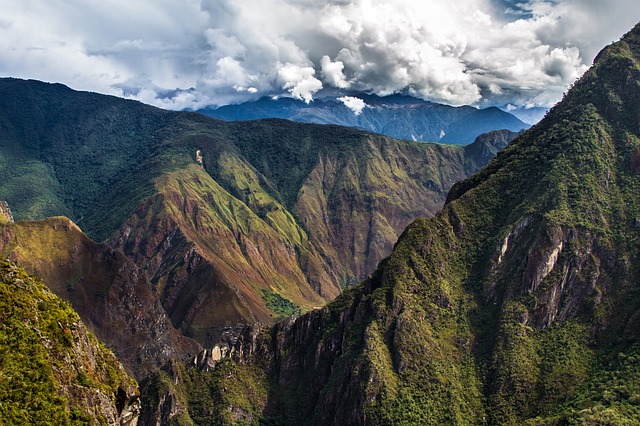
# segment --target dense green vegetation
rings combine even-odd
[[[132,180],[132,171],[145,163],[148,183],[159,170],[153,166],[153,160],[163,152],[163,141],[179,130],[168,119],[171,114],[134,102],[124,102],[120,99],[89,93],[76,93],[64,86],[3,78],[0,82],[0,121],[6,130],[0,138],[0,149],[2,160],[0,171],[1,193],[15,212],[16,219],[37,218],[60,215],[68,216],[90,231],[92,236],[100,240],[106,238],[113,229],[105,227],[113,223],[101,223],[96,217],[105,206],[116,207],[114,211],[119,212],[118,206],[125,205],[130,209],[152,189],[143,181]],[[116,217],[118,224],[126,217]]]
[[[261,292],[261,296],[264,300],[268,308],[272,310],[277,317],[279,319],[290,316],[298,316],[302,313],[300,307],[289,300],[283,297],[277,293],[263,289]]]
[[[185,372],[185,388],[189,389],[187,397],[188,401],[189,413],[195,424],[257,424],[262,417],[262,413],[267,395],[266,389],[267,383],[264,371],[258,368],[240,368],[234,363],[227,360],[218,365],[218,371],[202,373],[193,368],[187,368]],[[232,382],[226,379],[233,376]]]
[[[142,396],[143,412],[140,423],[147,424],[160,420],[162,424],[187,426],[196,425],[279,425],[279,415],[270,416],[263,413],[270,384],[263,369],[255,367],[241,367],[227,359],[220,362],[214,371],[201,371],[194,367],[174,363],[155,373],[144,383]],[[166,412],[155,416],[147,410],[154,410],[162,398],[167,404],[161,410],[171,409],[172,415]]]
[[[136,383],[126,375],[114,356],[91,336],[79,331],[82,326],[79,317],[66,302],[52,294],[41,281],[27,274],[14,264],[2,261],[0,265],[0,423],[9,425],[28,424],[53,424],[60,425],[105,424],[109,421],[102,407],[89,407],[87,403],[97,404],[99,400],[95,395],[99,395],[111,405],[112,414],[116,412],[116,396],[120,387],[127,392]],[[86,337],[93,353],[78,353],[78,350],[90,350],[81,345]]]
[[[40,329],[54,338],[54,342],[61,346],[69,344],[68,337],[58,325],[58,321],[67,327],[78,319],[63,301],[55,298],[45,290],[42,284],[36,281],[14,266],[3,262],[0,266],[2,275],[0,280],[2,324],[0,331],[0,347],[2,364],[0,368],[0,419],[6,424],[46,424],[50,422],[61,424],[70,424],[70,413],[66,410],[67,400],[63,395],[58,395],[56,391],[56,381],[53,375],[52,360],[42,337],[37,334]],[[30,310],[36,306],[35,312]]]

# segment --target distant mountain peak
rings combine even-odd
[[[290,98],[264,98],[236,105],[229,105],[216,108],[207,108],[197,111],[206,115],[227,121],[240,121],[267,118],[281,118],[299,122],[322,124],[335,124],[374,132],[400,139],[429,142],[438,142],[459,145],[466,145],[474,141],[477,136],[490,131],[505,129],[518,132],[530,126],[506,111],[493,107],[481,109],[469,106],[454,107],[427,101],[404,94],[395,94],[387,96],[350,92],[344,94],[317,98],[312,102],[308,103]]]

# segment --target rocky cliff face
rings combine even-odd
[[[0,220],[4,222],[5,221],[12,222],[14,221],[12,213],[7,202],[5,201],[0,201]]]
[[[444,209],[433,218],[414,221],[401,236],[392,253],[364,283],[340,296],[326,307],[260,332],[245,333],[235,344],[230,360],[219,360],[215,368],[203,374],[187,368],[185,383],[193,383],[194,377],[210,386],[208,411],[188,411],[202,421],[271,421],[286,424],[634,424],[640,416],[637,400],[637,379],[640,375],[640,344],[638,340],[640,232],[638,225],[640,177],[632,165],[640,140],[640,24],[619,42],[602,51],[594,65],[540,124],[519,137],[480,173],[452,188]],[[203,395],[186,392],[185,398],[201,407]],[[238,398],[238,388],[257,388],[252,397]]]
[[[0,365],[0,387],[2,395],[2,409],[0,413],[0,421],[4,424],[76,424],[80,422],[93,425],[104,424],[132,426],[137,424],[140,411],[139,393],[136,382],[128,377],[124,369],[113,354],[98,343],[94,337],[88,332],[80,319],[65,302],[51,293],[41,282],[12,263],[1,261],[0,266],[0,334],[2,361]]]

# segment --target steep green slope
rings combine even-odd
[[[283,424],[508,424],[554,425],[567,424],[637,424],[640,417],[638,373],[638,339],[640,335],[640,201],[640,173],[638,162],[640,144],[640,24],[624,37],[601,53],[592,67],[540,124],[519,137],[478,175],[452,188],[445,208],[432,219],[418,219],[405,230],[392,254],[369,279],[324,308],[264,331],[247,330],[230,350],[230,358],[202,376],[211,385],[207,422],[238,423],[279,422]],[[248,398],[224,398],[251,384],[265,397],[259,405]],[[187,396],[202,406],[202,396],[187,388]]]
[[[452,184],[477,170],[515,135],[506,131],[485,137],[467,148],[397,141],[365,132],[333,126],[306,125],[279,120],[227,124],[195,114],[170,112],[112,97],[72,91],[64,86],[12,79],[0,79],[0,199],[7,199],[17,219],[32,219],[66,214],[97,241],[105,241],[131,258],[155,288],[175,328],[208,344],[216,341],[224,331],[255,321],[271,322],[290,312],[306,311],[334,299],[342,289],[366,277],[390,251],[401,231],[416,217],[432,215],[444,202],[445,195]]]
[[[83,424],[97,425],[116,424],[128,425],[136,423],[140,408],[137,385],[133,379],[129,378],[115,356],[100,344],[85,328],[79,317],[66,302],[52,294],[37,278],[27,275],[22,269],[11,263],[0,261],[0,423],[9,425],[32,424],[78,425]]]
[[[145,203],[125,225],[117,236],[114,244],[153,273],[151,279],[159,291],[162,302],[174,325],[186,334],[202,342],[215,342],[226,328],[256,321],[272,322],[277,314],[268,308],[262,292],[278,294],[305,310],[325,304],[326,299],[336,297],[337,290],[321,271],[314,272],[322,262],[309,242],[305,232],[298,227],[289,213],[281,207],[260,217],[244,203],[231,195],[198,166],[194,164],[158,179],[158,195]],[[275,204],[262,190],[259,194]]]

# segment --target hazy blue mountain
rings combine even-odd
[[[549,109],[545,107],[537,107],[525,108],[509,109],[509,106],[503,107],[510,113],[515,116],[519,119],[528,124],[533,125],[537,124],[545,115]]]
[[[515,132],[531,127],[513,115],[495,107],[480,109],[469,106],[454,107],[430,102],[404,95],[394,95],[383,97],[374,95],[356,94],[346,97],[328,97],[317,99],[309,104],[290,98],[281,98],[275,99],[267,97],[236,105],[228,105],[217,108],[210,107],[197,111],[203,114],[226,121],[237,121],[267,118],[281,118],[299,122],[322,124],[334,124],[367,130],[400,139],[420,141],[433,141],[451,144],[464,145],[471,143],[481,134],[494,130],[507,129]],[[350,108],[341,100],[349,99],[356,103],[360,103],[361,109]]]

